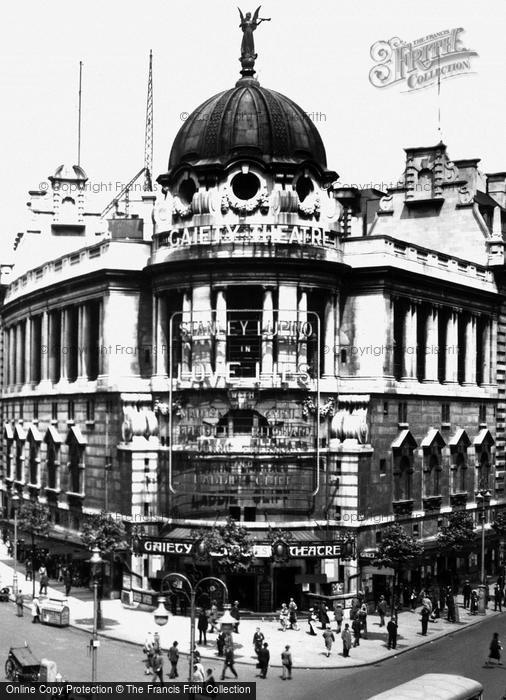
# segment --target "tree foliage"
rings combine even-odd
[[[31,501],[23,504],[20,509],[17,516],[19,529],[28,532],[33,537],[37,536],[42,537],[49,535],[50,525],[50,510],[43,504]]]
[[[200,530],[196,537],[197,558],[204,559],[213,554],[220,554],[215,558],[219,568],[225,574],[242,573],[249,569],[253,555],[252,545],[249,539],[247,530],[239,525],[233,518],[228,517],[224,525],[215,526],[210,530]]]
[[[506,510],[496,514],[495,520],[492,524],[492,527],[497,534],[501,537],[506,537]]]
[[[400,524],[395,523],[386,527],[382,532],[382,538],[378,548],[378,553],[374,562],[376,566],[387,566],[397,568],[403,563],[406,563],[419,556],[423,553],[423,546],[419,543],[411,536],[407,532]]]
[[[100,552],[105,554],[113,552],[115,550],[127,547],[126,541],[127,537],[125,528],[123,522],[113,517],[109,513],[101,512],[101,513],[89,516],[82,526],[80,533],[80,537],[84,544],[90,549],[96,546],[100,549]]]
[[[448,524],[440,530],[437,536],[438,547],[440,551],[452,552],[455,553],[470,549],[476,542],[476,535],[474,531],[474,524],[472,515],[464,511],[452,512],[448,517]]]

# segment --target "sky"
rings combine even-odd
[[[97,190],[100,205],[106,205],[143,165],[144,131],[149,50],[153,50],[154,114],[154,176],[166,171],[171,144],[186,115],[210,96],[234,85],[239,76],[241,34],[236,0],[193,0],[189,3],[148,0],[142,3],[125,0],[75,2],[18,0],[3,7],[3,32],[0,47],[1,137],[0,199],[4,224],[0,244],[1,262],[9,262],[14,236],[25,228],[28,191],[37,188],[61,163],[77,162],[77,121],[79,60],[83,62],[81,165]],[[259,16],[272,18],[259,26],[255,34],[257,76],[262,85],[287,95],[311,115],[325,143],[329,168],[338,172],[342,184],[379,184],[396,180],[404,169],[404,148],[438,143],[438,107],[442,136],[451,158],[480,158],[483,172],[506,171],[505,106],[506,43],[504,39],[506,4],[501,0],[490,0],[482,6],[474,0],[427,0],[423,3],[363,0],[353,3],[330,0],[271,0],[263,5]],[[453,28],[463,28],[460,37],[464,45],[478,54],[470,59],[471,69],[465,75],[441,81],[439,98],[436,86],[410,92],[405,82],[378,88],[370,83],[369,74],[374,65],[370,49],[376,42],[397,37],[408,42]],[[243,12],[256,9],[242,4]]]

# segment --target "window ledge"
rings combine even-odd
[[[68,419],[66,422],[67,426],[74,426],[75,424],[75,420],[73,419]]]
[[[95,420],[86,420],[85,423],[86,426],[89,427],[94,427],[95,425]]]
[[[45,490],[46,493],[56,494],[60,494],[62,489],[50,487],[46,486],[44,490]]]
[[[398,424],[398,428],[401,429],[408,429],[409,427],[409,423],[407,422],[399,422]]]
[[[442,422],[441,425],[441,429],[447,430],[451,428],[451,423],[449,422]]]
[[[58,424],[58,420],[56,419],[51,419],[50,423],[51,423],[52,427],[53,426]]]
[[[67,491],[66,494],[67,497],[74,498],[83,499],[85,498],[85,494],[84,493],[80,493],[69,491]]]

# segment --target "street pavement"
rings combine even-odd
[[[378,663],[393,657],[400,657],[403,653],[483,622],[484,618],[480,616],[472,616],[460,607],[460,623],[448,623],[444,618],[429,624],[428,636],[422,636],[418,612],[407,611],[399,613],[399,629],[397,650],[388,650],[386,645],[387,637],[386,628],[379,628],[379,616],[368,615],[368,639],[360,639],[360,646],[352,649],[349,658],[343,658],[341,641],[338,634],[329,658],[327,658],[321,629],[315,637],[309,636],[306,619],[299,619],[299,629],[282,632],[274,615],[267,615],[261,620],[242,618],[239,628],[239,634],[234,634],[236,664],[252,666],[255,670],[256,658],[253,652],[252,638],[256,628],[260,627],[269,645],[271,653],[271,666],[280,667],[280,654],[286,644],[290,645],[295,666],[318,669],[340,668],[344,669]],[[167,626],[157,627],[151,612],[125,608],[119,600],[102,600],[104,628],[100,633],[100,637],[128,642],[141,648],[148,632],[158,631],[163,649],[168,649],[176,639],[183,654],[189,651],[190,626],[188,617],[170,615]],[[72,627],[90,633],[93,621],[93,604],[91,591],[77,588],[68,599]],[[216,635],[208,634],[208,646],[198,645],[205,664],[212,661],[214,665],[222,663],[216,649]],[[7,558],[3,544],[0,548],[0,585],[12,585],[12,559]],[[27,596],[27,605],[31,597],[32,583],[25,581],[23,565],[18,572],[19,586]],[[52,582],[47,591],[50,598],[64,599],[63,585]],[[486,617],[495,617],[501,614],[489,610]],[[345,610],[345,622],[349,620]],[[335,631],[335,624],[332,620],[332,626]]]

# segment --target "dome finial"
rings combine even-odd
[[[259,24],[264,21],[270,21],[270,18],[260,18],[258,17],[261,6],[256,9],[252,19],[250,11],[244,16],[240,8],[238,8],[241,20],[240,27],[243,33],[241,48],[241,55],[240,60],[242,68],[241,75],[245,78],[253,78],[255,71],[254,66],[257,55],[255,52],[253,33]]]

